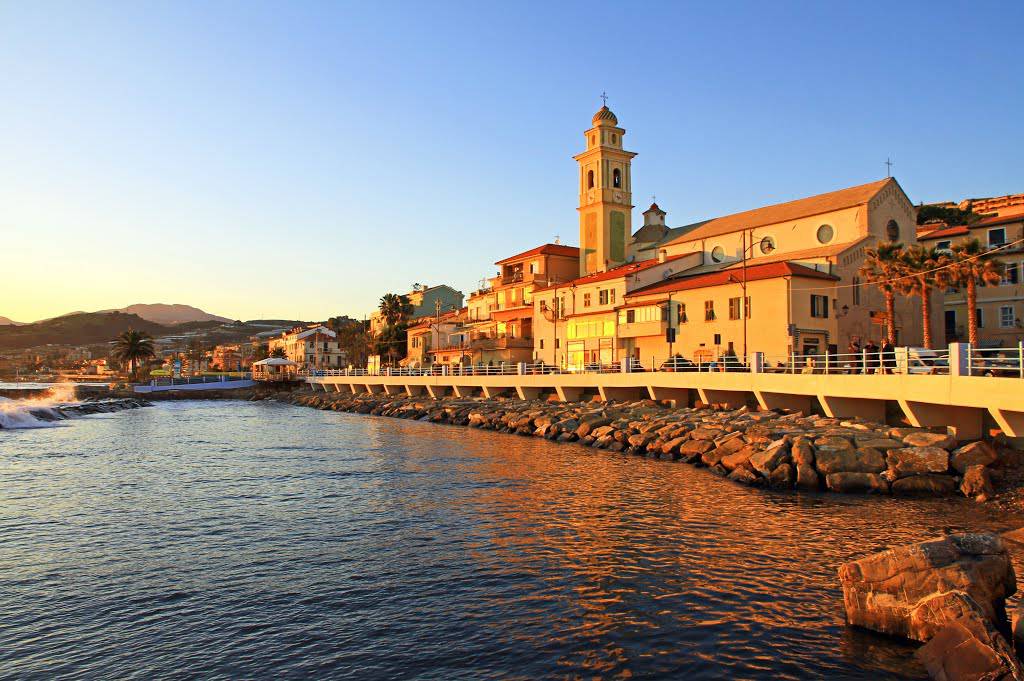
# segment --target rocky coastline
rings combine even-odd
[[[81,402],[68,404],[44,404],[34,405],[30,400],[24,403],[24,411],[37,421],[44,422],[54,422],[87,415],[102,413],[108,413],[151,406],[152,403],[147,400],[136,398],[89,398]],[[4,425],[0,421],[0,429],[4,429]]]
[[[729,410],[703,406],[692,408],[670,408],[650,400],[569,403],[504,399],[407,397],[365,393],[356,395],[302,391],[275,395],[257,395],[250,399],[271,399],[321,409],[401,418],[477,428],[582,445],[627,454],[669,459],[707,468],[712,472],[737,483],[773,489],[918,496],[963,495],[983,502],[994,497],[997,488],[1019,464],[1021,454],[998,442],[978,441],[960,445],[952,436],[927,429],[894,427],[859,419],[828,418],[795,412],[755,411],[745,408]]]

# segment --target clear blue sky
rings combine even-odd
[[[0,313],[24,322],[79,309],[91,310],[144,302],[189,303],[229,317],[323,318],[337,314],[364,315],[384,292],[408,290],[413,282],[448,283],[469,292],[497,260],[560,236],[567,243],[578,243],[575,153],[606,89],[634,160],[634,224],[653,193],[673,225],[879,179],[887,156],[895,159],[894,173],[914,202],[1024,192],[1024,50],[1021,45],[1024,3],[600,3],[573,3],[171,3],[7,2],[0,5]]]

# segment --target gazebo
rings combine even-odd
[[[253,375],[253,379],[259,381],[286,381],[295,380],[297,377],[298,364],[290,359],[275,357],[271,357],[253,363],[252,369]]]

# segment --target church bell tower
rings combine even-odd
[[[605,105],[593,116],[591,128],[585,132],[586,150],[574,157],[579,166],[580,276],[604,271],[626,262],[628,243],[631,236],[631,160],[636,154],[623,149],[624,129],[620,128],[613,112]]]

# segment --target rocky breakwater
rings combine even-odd
[[[599,449],[676,460],[710,469],[714,473],[742,484],[780,489],[904,495],[964,495],[984,501],[993,495],[993,478],[1000,476],[1001,452],[984,440],[959,446],[953,437],[916,428],[896,428],[857,419],[841,419],[746,409],[667,408],[652,401],[569,403],[504,399],[400,397],[377,394],[350,395],[302,392],[279,396],[282,401],[323,409],[421,420],[577,443]]]
[[[22,401],[14,404],[10,409],[0,412],[0,416],[7,416],[0,419],[0,429],[33,427],[33,423],[49,423],[91,414],[106,413],[151,406],[149,401],[137,398],[113,398],[111,399],[88,399],[81,402],[69,403],[37,404],[32,401]]]
[[[956,534],[917,544],[888,550],[844,565],[839,569],[847,620],[852,625],[925,643],[916,653],[933,679],[948,681],[1024,679],[1024,674],[1010,641],[1004,600],[1016,592],[1015,575],[1005,541],[998,536],[990,534]]]

